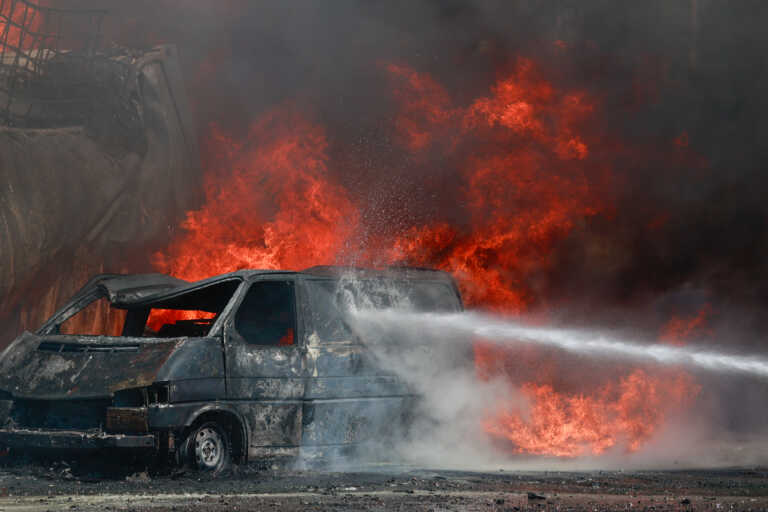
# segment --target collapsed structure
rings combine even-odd
[[[103,270],[105,261],[113,269],[126,265],[131,250],[144,252],[167,240],[182,214],[199,200],[201,171],[194,127],[184,89],[176,48],[169,45],[145,49],[128,49],[105,43],[101,30],[106,11],[65,10],[39,6],[27,0],[0,0],[0,178],[4,185],[0,191],[0,335],[0,347],[24,329],[38,325],[89,276]]]

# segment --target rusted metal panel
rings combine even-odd
[[[296,378],[305,376],[303,352],[296,346],[281,347],[277,346],[248,346],[239,336],[235,334],[230,336],[226,346],[226,359],[227,375],[228,379],[267,378]],[[233,394],[230,398],[241,398]]]
[[[343,342],[324,342],[312,333],[308,338],[306,363],[309,377],[340,377],[363,376],[377,377],[382,375],[382,371],[370,349],[359,343]]]
[[[162,274],[139,274],[137,275],[108,275],[98,281],[97,286],[104,289],[111,303],[116,304],[132,304],[166,291],[172,290],[189,283],[186,281]]]
[[[366,399],[344,399],[307,401],[304,405],[304,423],[302,445],[325,445],[359,443],[374,440],[381,440],[399,433],[401,417],[408,404],[409,397],[381,397]]]
[[[223,377],[218,378],[207,378],[180,380],[173,380],[170,386],[170,398],[172,402],[180,403],[187,402],[196,402],[212,400],[219,400],[226,395],[225,382]]]
[[[110,432],[141,433],[149,431],[148,422],[148,412],[146,407],[108,407],[106,413],[106,430]]]
[[[17,428],[29,428],[45,430],[57,429],[72,430],[100,430],[104,425],[107,408],[111,405],[111,400],[107,398],[89,399],[46,400],[16,398],[10,413],[10,420],[9,424]]]
[[[177,404],[166,404],[148,407],[148,422],[150,429],[157,430],[180,429],[191,424],[192,420],[197,412],[203,407],[211,405],[211,402],[206,401]]]
[[[19,429],[0,429],[0,444],[13,448],[64,449],[91,450],[114,447],[119,448],[154,448],[156,444],[156,437],[150,434],[138,435],[111,434],[74,431],[54,431]]]
[[[151,385],[156,379],[159,372],[174,351],[186,343],[184,339],[148,342],[141,338],[123,338],[119,346],[127,350],[98,350],[105,347],[104,337],[62,336],[39,337],[28,333],[23,344],[12,345],[0,362],[0,388],[11,393],[15,396],[59,399],[109,396],[117,390]]]
[[[170,381],[194,379],[223,379],[225,375],[221,339],[214,337],[207,337],[203,338],[184,338],[182,343],[171,353],[155,376],[157,381]]]
[[[246,377],[242,378],[232,378],[228,379],[228,388],[230,397],[235,397],[242,400],[295,400],[305,398],[305,393],[306,379],[302,378],[281,378],[259,377]]]
[[[401,380],[394,376],[348,376],[346,377],[315,377],[307,380],[307,388],[304,398],[308,400],[335,398],[370,398],[385,397],[410,394],[411,392]]]
[[[73,398],[109,396],[117,390],[148,386],[157,381],[212,379],[213,389],[223,389],[224,372],[220,341],[212,338],[188,338],[164,340],[149,340],[145,338],[120,338],[119,344],[101,337],[65,336],[39,336],[28,334],[22,343],[9,347],[7,354],[0,362],[0,388],[15,395],[40,398]],[[178,386],[181,394],[191,387],[180,382]],[[184,399],[189,400],[200,399],[193,395]],[[208,399],[211,393],[203,393]]]
[[[299,446],[301,440],[302,416],[302,401],[293,401],[291,402],[249,402],[237,405],[237,407],[242,416],[248,423],[248,430],[250,434],[249,447],[282,447]]]

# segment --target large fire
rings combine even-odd
[[[502,376],[518,386],[527,402],[527,407],[520,407],[515,400],[499,404],[498,409],[484,421],[484,429],[494,437],[510,441],[514,450],[522,453],[545,454],[560,456],[600,455],[618,446],[629,452],[637,451],[663,426],[671,411],[683,410],[695,397],[701,389],[692,376],[682,370],[652,370],[640,368],[630,369],[623,375],[579,388],[579,383],[559,382],[555,375],[559,369],[554,365],[541,362],[541,357],[535,353],[513,353],[507,349],[480,342],[475,344],[475,358],[478,376],[485,380]],[[701,319],[709,310],[707,306],[691,318],[674,316],[661,332],[660,341],[681,346],[701,326]],[[535,372],[523,372],[521,383],[521,366],[534,365]],[[557,390],[552,382],[556,382],[566,389]]]
[[[698,389],[691,377],[684,373],[660,375],[637,369],[615,382],[606,383],[590,394],[580,393],[557,392],[551,384],[524,383],[521,387],[522,394],[530,401],[528,411],[502,408],[484,421],[484,427],[491,435],[511,441],[518,452],[572,457],[585,454],[600,455],[621,443],[626,451],[635,452],[662,426],[669,410],[689,402]]]
[[[521,59],[511,74],[498,81],[490,96],[478,99],[466,108],[451,107],[443,90],[429,78],[406,68],[391,66],[397,94],[405,105],[397,121],[406,146],[418,153],[429,151],[429,145],[441,145],[440,150],[459,160],[469,225],[459,227],[443,223],[427,226],[415,226],[395,242],[390,257],[421,265],[429,265],[453,272],[459,280],[467,303],[506,312],[522,312],[536,298],[533,276],[548,266],[553,245],[568,235],[576,224],[608,207],[596,192],[585,173],[589,148],[576,132],[577,125],[595,108],[584,93],[562,93],[538,76],[531,61]]]
[[[184,233],[172,243],[166,252],[157,254],[155,264],[159,268],[181,278],[194,280],[243,268],[274,269],[298,269],[317,264],[326,264],[335,260],[358,224],[358,212],[345,191],[327,180],[327,142],[322,128],[285,109],[277,109],[253,124],[245,141],[236,141],[214,126],[205,144],[207,168],[205,204],[200,210],[189,212],[183,225]]]
[[[243,268],[299,269],[318,264],[346,263],[379,265],[397,262],[443,269],[455,274],[468,306],[515,314],[546,307],[546,297],[538,287],[539,276],[555,264],[552,256],[557,244],[578,233],[579,228],[593,216],[610,217],[614,205],[606,192],[612,173],[601,158],[600,133],[593,125],[599,101],[585,92],[562,90],[546,80],[531,60],[519,59],[510,71],[500,77],[487,95],[457,106],[448,91],[433,78],[401,64],[385,66],[399,110],[394,122],[400,148],[427,167],[438,154],[441,162],[456,169],[455,186],[461,204],[454,205],[463,221],[456,222],[456,215],[408,227],[390,238],[362,240],[366,221],[352,193],[330,178],[331,161],[324,129],[287,106],[274,109],[252,124],[246,137],[235,137],[212,125],[203,143],[206,168],[205,202],[200,209],[189,212],[176,239],[154,261],[158,269],[184,279],[198,279]],[[530,407],[524,412],[503,404],[481,421],[488,435],[509,441],[517,452],[563,456],[599,454],[616,447],[635,452],[656,433],[671,410],[686,406],[698,390],[692,377],[682,372],[631,368],[584,389],[554,378],[555,371],[545,371],[533,378],[530,371],[518,372],[522,363],[531,367],[553,367],[544,354],[530,353],[525,356],[478,343],[475,352],[478,372],[482,379],[502,375],[528,399]],[[681,323],[671,326],[660,336],[664,342],[680,342],[690,330]]]

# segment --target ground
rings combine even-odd
[[[241,468],[214,479],[189,473],[146,471],[113,458],[111,468],[67,464],[62,462],[6,463],[0,469],[0,511],[12,511],[105,510],[150,511],[311,510],[489,510],[493,511],[548,510],[768,510],[768,469],[724,469],[714,470],[553,472],[507,471],[477,472],[434,470],[389,466],[367,466],[344,472],[308,471],[271,468]]]

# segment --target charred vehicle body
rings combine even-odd
[[[347,451],[365,442],[386,437],[416,397],[396,376],[383,371],[366,345],[365,333],[356,332],[345,319],[344,304],[364,295],[377,306],[391,306],[393,289],[416,310],[457,311],[463,309],[458,289],[449,274],[432,270],[401,268],[378,271],[332,267],[315,267],[302,272],[245,270],[192,283],[161,275],[97,275],[35,333],[24,333],[7,348],[0,359],[0,443],[15,450],[97,450],[107,448],[146,449],[203,470],[218,471],[229,463],[273,456],[314,456]]]

